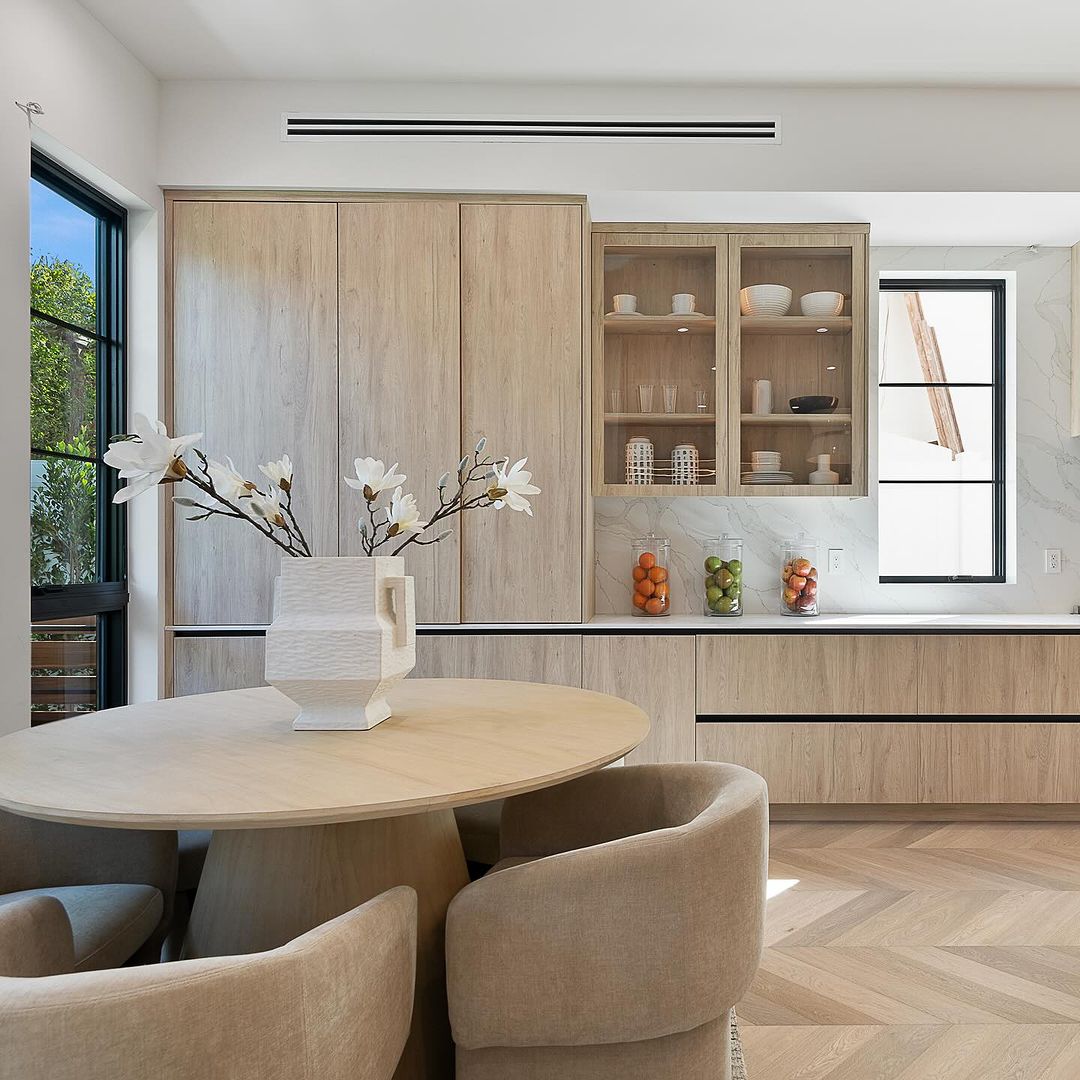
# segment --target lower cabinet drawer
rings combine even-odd
[[[750,635],[720,634],[697,637],[697,714],[779,715],[783,716],[863,714],[914,715],[918,710],[918,637],[907,635],[847,635],[816,633]]]
[[[578,687],[582,686],[582,639],[580,634],[500,634],[418,634],[416,638],[416,664],[410,676],[417,678],[478,678],[558,684]]]
[[[762,775],[768,784],[771,803],[916,803],[921,801],[921,725],[917,722],[777,721],[737,719],[725,722],[700,722],[696,725],[698,759],[740,764]]]

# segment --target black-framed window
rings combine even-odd
[[[31,721],[37,723],[123,703],[126,696],[126,554],[124,513],[111,502],[119,480],[101,461],[110,438],[125,429],[125,286],[126,212],[122,207],[39,153],[32,156],[30,185],[31,375],[30,515],[31,519]]]
[[[879,573],[881,582],[992,583],[1006,580],[1006,283],[1004,278],[922,278],[914,276],[880,280],[878,418]]]

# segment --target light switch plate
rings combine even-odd
[[[1061,553],[1060,549],[1044,549],[1044,574],[1061,574]]]

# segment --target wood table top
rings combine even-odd
[[[559,783],[617,760],[641,742],[650,726],[642,710],[616,697],[570,687],[490,680],[409,679],[389,693],[393,716],[370,731],[292,731],[297,705],[271,687],[188,696],[100,711],[0,737],[0,808],[37,818],[78,824],[151,829],[280,827],[334,823],[449,808],[518,794]]]

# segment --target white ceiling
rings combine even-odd
[[[166,79],[255,79],[759,85],[1080,86],[1080,4],[1070,0],[904,0],[768,0],[764,2],[657,0],[542,0],[537,4],[506,0],[190,0],[81,0],[82,4],[159,77]]]

